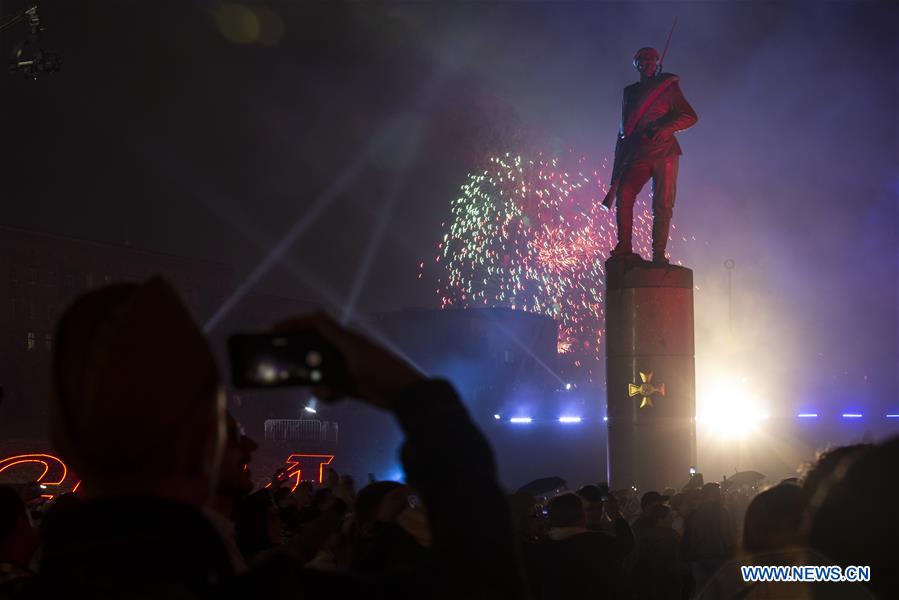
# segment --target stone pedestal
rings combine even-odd
[[[613,489],[636,486],[639,493],[671,486],[679,488],[689,477],[688,469],[696,462],[695,425],[695,374],[694,351],[693,281],[692,270],[672,265],[658,265],[641,261],[610,260],[606,264],[606,294],[605,307],[607,370],[608,478]]]

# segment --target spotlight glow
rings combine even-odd
[[[844,418],[862,418],[864,414],[858,413],[843,413],[842,416]]]
[[[257,366],[257,378],[265,383],[272,383],[278,378],[278,373],[274,366],[266,363],[262,363]]]
[[[697,423],[702,425],[707,431],[724,440],[744,438],[756,432],[759,424],[769,416],[766,409],[750,389],[746,378],[738,378],[724,373],[716,376],[702,388],[703,394],[698,399]]]
[[[512,417],[511,419],[510,417],[510,422],[516,424],[528,424],[532,423],[532,418],[530,417]]]
[[[494,414],[493,416],[495,420],[499,420],[501,419],[501,415],[499,414]]]
[[[800,413],[796,415],[799,418],[817,418],[819,414],[815,413]]]
[[[305,411],[310,413],[315,414],[317,413],[317,410],[311,406],[307,406],[303,408]]]
[[[559,423],[564,423],[568,424],[573,423],[581,423],[582,419],[578,416],[563,416],[558,419]]]

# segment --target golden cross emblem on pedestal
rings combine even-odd
[[[665,396],[666,390],[664,382],[657,387],[651,383],[653,375],[651,371],[647,373],[640,372],[641,385],[637,385],[633,383],[628,383],[628,394],[630,398],[638,395],[642,396],[641,402],[639,408],[642,408],[646,406],[653,407],[652,396],[657,393],[661,396]]]

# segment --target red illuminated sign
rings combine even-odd
[[[42,485],[47,486],[48,491],[52,487],[58,487],[64,482],[68,474],[68,470],[64,462],[54,455],[34,453],[36,454],[25,454],[8,457],[0,460],[0,473],[17,466],[25,464],[37,464],[42,466],[43,470],[39,476],[33,480]],[[52,498],[54,494],[60,493],[63,490],[54,490],[54,493],[42,494],[44,498]],[[77,482],[76,489],[81,482]]]
[[[290,491],[295,491],[301,481],[308,480],[317,481],[320,485],[324,481],[324,468],[332,463],[335,455],[323,454],[298,454],[290,454],[284,462],[287,466],[286,472],[287,478],[294,478],[294,482]],[[270,487],[272,483],[268,483],[265,487]],[[310,477],[310,470],[313,477]]]

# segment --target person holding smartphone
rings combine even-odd
[[[347,395],[394,414],[406,436],[402,455],[405,471],[428,508],[431,549],[429,564],[400,580],[379,573],[363,579],[344,573],[314,572],[287,553],[269,557],[238,576],[218,532],[203,514],[217,487],[226,434],[225,405],[220,377],[210,345],[171,285],[159,277],[142,284],[114,284],[87,292],[66,310],[56,330],[52,369],[52,438],[57,450],[82,478],[83,500],[45,523],[40,570],[12,598],[87,597],[147,598],[266,597],[454,597],[517,598],[525,596],[506,501],[497,481],[492,451],[448,382],[429,379],[373,342],[321,315],[295,319],[280,326],[288,331],[315,331],[342,354],[347,378],[313,390],[324,401]],[[478,506],[476,511],[459,511],[459,506]]]

